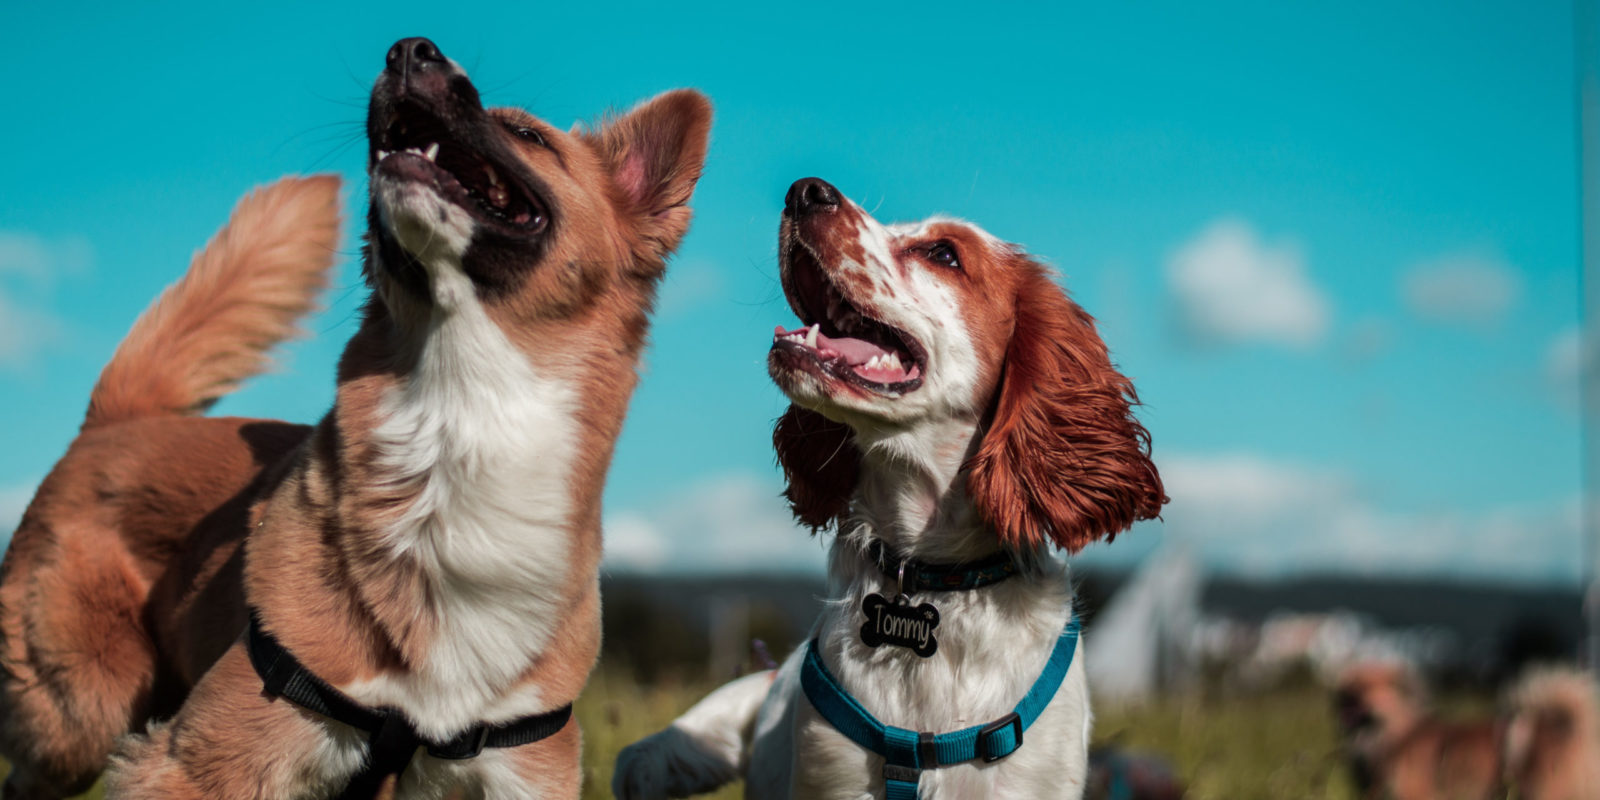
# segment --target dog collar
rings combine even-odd
[[[1007,757],[1021,747],[1024,733],[1055,696],[1072,663],[1081,628],[1075,613],[1054,645],[1042,673],[1010,713],[991,722],[944,734],[915,731],[883,724],[842,687],[823,662],[816,638],[808,643],[800,674],[802,689],[817,712],[848,739],[886,759],[883,771],[886,784],[885,800],[916,800],[920,771],[980,759],[987,763]]]
[[[337,797],[341,800],[362,800],[373,797],[390,774],[398,779],[419,747],[426,747],[430,756],[457,761],[478,756],[484,748],[511,748],[545,739],[564,728],[572,715],[571,703],[543,714],[532,715],[498,725],[476,725],[446,742],[434,742],[420,735],[398,709],[374,708],[361,704],[323,681],[299,662],[276,638],[263,629],[257,612],[251,608],[246,644],[248,655],[269,696],[283,698],[303,708],[368,733],[370,749],[364,766]]]
[[[975,589],[1001,582],[1018,574],[1018,568],[1014,557],[1004,551],[977,561],[954,563],[937,563],[905,558],[892,551],[881,539],[873,538],[867,547],[867,555],[885,576],[898,581],[902,595],[922,591],[942,592]]]

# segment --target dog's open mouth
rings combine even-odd
[[[515,232],[537,233],[547,225],[548,214],[538,195],[517,178],[514,171],[451,134],[449,127],[430,112],[412,103],[400,104],[389,123],[372,143],[372,167],[398,177],[430,183],[440,195],[466,209],[481,221],[488,221]]]
[[[789,255],[790,301],[803,326],[789,331],[780,326],[774,332],[773,350],[794,353],[801,364],[846,382],[878,393],[903,394],[921,386],[927,357],[922,347],[911,336],[864,313],[835,286],[808,247],[796,240]]]
[[[1340,692],[1335,698],[1335,709],[1341,728],[1347,733],[1356,733],[1363,732],[1375,726],[1378,720],[1359,698],[1347,692]]]

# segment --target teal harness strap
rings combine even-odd
[[[1080,626],[1075,614],[1059,637],[1041,674],[1011,713],[989,723],[942,734],[919,732],[882,724],[839,684],[823,663],[816,640],[810,641],[801,670],[801,686],[811,704],[835,729],[859,745],[883,757],[888,800],[916,800],[920,771],[980,759],[990,763],[1014,753],[1022,745],[1024,732],[1052,700],[1070,668],[1078,642]]]

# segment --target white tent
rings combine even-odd
[[[1169,546],[1149,558],[1097,616],[1085,634],[1086,664],[1091,689],[1096,700],[1133,701],[1145,700],[1159,691],[1179,687],[1193,676],[1194,663],[1192,643],[1200,616],[1201,577],[1198,566],[1186,550]]]

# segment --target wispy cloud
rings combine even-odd
[[[37,483],[24,483],[10,486],[0,487],[0,537],[7,541],[18,525],[25,510],[37,487]]]
[[[1186,333],[1204,343],[1266,342],[1301,349],[1322,342],[1330,326],[1331,304],[1324,292],[1310,281],[1303,255],[1295,244],[1288,242],[1267,243],[1248,222],[1234,217],[1216,220],[1175,251],[1167,262],[1167,276],[1179,321]]]
[[[0,368],[22,366],[62,335],[63,323],[57,316],[45,310],[50,290],[59,276],[80,274],[88,270],[92,261],[92,250],[86,241],[76,238],[52,240],[24,232],[0,231]]]
[[[1331,570],[1394,574],[1448,574],[1504,579],[1576,581],[1580,576],[1580,507],[1576,496],[1545,504],[1506,505],[1475,514],[1448,510],[1415,511],[1387,508],[1347,473],[1246,453],[1171,455],[1159,461],[1171,502],[1164,515],[1166,534],[1194,548],[1215,569],[1264,575]]]
[[[1585,366],[1585,350],[1593,350],[1584,346],[1584,339],[1581,328],[1574,326],[1552,338],[1546,347],[1544,358],[1544,369],[1546,378],[1558,402],[1563,406],[1574,410],[1579,407],[1579,394]]]
[[[59,338],[63,327],[61,321],[52,314],[24,308],[7,294],[4,286],[0,286],[0,368],[20,366],[30,362],[34,355]]]
[[[1498,257],[1467,253],[1446,256],[1412,266],[1401,275],[1401,291],[1408,308],[1420,318],[1436,322],[1473,325],[1488,325],[1499,322],[1520,301],[1523,283],[1518,272]]]
[[[0,230],[0,276],[17,276],[46,284],[59,275],[80,273],[88,269],[93,259],[92,248],[86,240],[76,237],[53,240],[25,232]]]
[[[1476,513],[1447,510],[1405,510],[1387,507],[1360,481],[1344,471],[1249,453],[1167,454],[1159,464],[1170,499],[1157,530],[1138,530],[1085,553],[1087,563],[1122,564],[1148,553],[1162,539],[1190,548],[1210,569],[1226,573],[1269,577],[1310,572],[1403,575],[1451,575],[1499,580],[1576,581],[1581,577],[1581,511],[1576,495],[1542,504],[1505,505]],[[628,509],[606,515],[606,565],[613,569],[655,572],[823,571],[827,539],[813,537],[793,523],[775,480],[734,472],[695,483],[655,507]]]
[[[744,473],[716,475],[686,487],[656,507],[628,509],[608,514],[605,521],[605,562],[610,567],[643,571],[729,571],[764,570],[818,572],[824,568],[824,541],[796,525],[779,493],[783,487],[775,480]]]
[[[1366,362],[1379,357],[1389,351],[1394,341],[1394,332],[1392,324],[1387,319],[1368,317],[1359,320],[1350,325],[1342,343],[1342,349],[1345,356],[1356,362]]]
[[[657,319],[669,319],[686,313],[704,305],[715,301],[723,294],[724,286],[722,274],[710,263],[692,261],[684,264],[674,264],[667,272],[662,284],[657,306]]]

